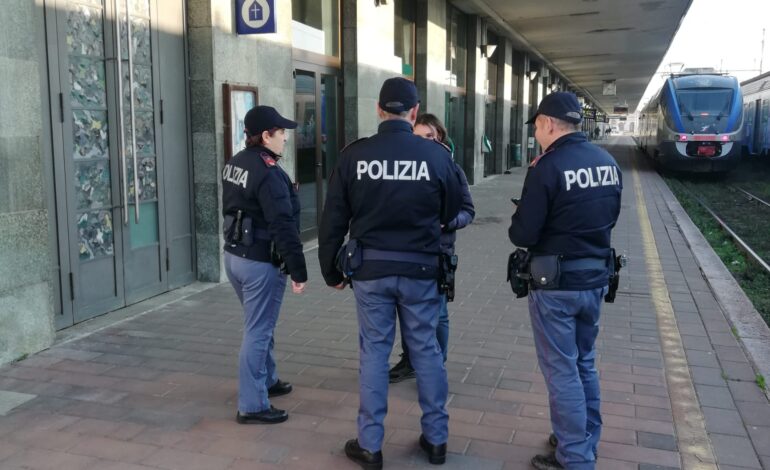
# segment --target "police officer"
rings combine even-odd
[[[620,169],[612,156],[601,148],[589,143],[579,127],[582,119],[580,104],[573,93],[557,92],[544,97],[530,123],[535,123],[535,138],[545,151],[530,164],[518,208],[512,217],[508,238],[517,246],[529,248],[531,281],[528,302],[538,359],[549,393],[550,413],[553,431],[549,441],[556,449],[555,453],[534,456],[531,463],[539,470],[567,469],[574,470],[594,469],[601,428],[599,382],[595,364],[595,342],[599,327],[600,306],[607,289],[611,266],[610,236],[619,214],[622,185]]]
[[[241,424],[272,424],[287,421],[288,412],[272,407],[268,397],[284,395],[292,391],[292,384],[279,380],[273,355],[273,336],[286,285],[286,275],[282,271],[288,272],[294,293],[302,293],[307,279],[306,266],[299,234],[299,200],[289,177],[277,164],[286,143],[285,129],[296,129],[297,123],[282,117],[273,107],[257,106],[247,112],[244,121],[248,147],[237,154],[225,165],[222,175],[226,273],[244,308],[244,334],[239,357],[239,392],[237,422]]]
[[[445,463],[448,417],[445,405],[448,391],[446,371],[436,339],[437,319],[440,303],[437,285],[441,227],[456,217],[461,203],[459,178],[444,146],[432,140],[424,139],[412,133],[419,106],[417,90],[411,81],[401,78],[392,78],[385,81],[380,91],[377,112],[382,121],[375,136],[357,141],[344,149],[329,182],[329,188],[319,232],[319,257],[321,270],[327,284],[338,289],[344,288],[344,277],[335,260],[348,230],[351,238],[340,253],[343,269],[352,276],[359,326],[360,362],[360,403],[358,421],[358,439],[350,439],[345,446],[346,455],[365,469],[382,469],[383,422],[387,411],[388,359],[394,342],[396,314],[400,320],[401,330],[417,374],[419,402],[423,412],[420,444],[433,464]]]
[[[442,227],[442,231],[440,244],[442,255],[449,257],[455,254],[456,232],[471,223],[475,215],[475,210],[466,177],[461,168],[455,162],[456,170],[461,179],[462,197],[462,206],[457,216],[448,224]],[[447,132],[440,120],[434,114],[425,113],[418,116],[414,126],[414,133],[424,138],[435,140],[451,148]],[[444,363],[446,363],[447,357],[449,330],[448,301],[447,293],[442,293],[436,336],[441,350]],[[416,376],[415,371],[410,362],[406,343],[402,340],[402,350],[401,359],[389,372],[389,383],[398,383]],[[452,158],[451,152],[448,156]]]

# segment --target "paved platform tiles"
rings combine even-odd
[[[230,285],[220,285],[158,307],[149,313],[54,347],[18,363],[0,368],[0,431],[0,469],[125,469],[357,469],[341,451],[345,440],[354,436],[358,402],[356,309],[349,289],[341,293],[323,286],[314,249],[307,252],[311,280],[304,296],[287,293],[275,339],[280,376],[296,385],[293,394],[273,400],[277,407],[290,409],[290,420],[277,426],[244,426],[234,423],[241,311]],[[598,346],[605,425],[598,468],[603,470],[695,468],[770,468],[770,404],[755,384],[753,371],[667,207],[665,185],[630,146],[629,138],[608,141],[623,169],[625,185],[622,212],[613,243],[630,257],[615,305],[605,304]],[[511,175],[495,176],[471,189],[478,209],[477,221],[459,235],[460,268],[457,300],[450,305],[450,351],[447,365],[450,383],[450,432],[448,469],[526,469],[532,454],[545,451],[549,428],[546,389],[537,365],[525,300],[514,300],[504,274],[507,255],[511,250],[506,234],[512,208],[508,198],[519,195],[525,171],[517,170]],[[417,447],[420,414],[414,381],[391,386],[384,453],[387,468],[432,468]]]

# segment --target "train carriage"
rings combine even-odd
[[[745,154],[766,156],[770,155],[770,71],[741,83],[741,88],[743,96],[744,118],[744,129],[742,141],[743,150]]]
[[[715,73],[690,73],[686,72],[668,77],[660,90],[640,113],[638,145],[658,163],[668,169],[692,172],[725,172],[731,170],[739,161],[741,153],[743,103],[737,78]]]

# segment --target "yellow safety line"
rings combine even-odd
[[[717,469],[715,456],[705,428],[705,420],[693,385],[680,335],[666,285],[650,220],[648,214],[636,160],[632,154],[633,175],[638,217],[643,241],[645,259],[651,290],[651,297],[657,316],[666,376],[679,449],[683,470]]]

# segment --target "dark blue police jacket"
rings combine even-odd
[[[592,258],[610,258],[611,232],[616,223],[620,211],[622,184],[622,174],[614,158],[605,150],[588,142],[584,133],[576,132],[560,137],[537,159],[529,167],[518,208],[512,219],[508,237],[516,246],[528,248],[533,255],[562,255],[563,259]],[[558,289],[569,290],[591,289],[608,285],[609,270],[583,270],[562,273]]]
[[[417,263],[374,260],[365,261],[352,277],[356,280],[369,280],[395,275],[424,279],[438,278],[437,266],[441,225],[450,223],[459,213],[462,191],[459,177],[445,147],[437,142],[414,135],[410,123],[400,120],[389,120],[381,123],[375,136],[356,141],[343,150],[336,168],[330,177],[328,191],[319,232],[319,258],[321,270],[326,283],[333,286],[342,282],[343,276],[335,264],[335,257],[349,229],[350,238],[358,240],[364,249],[436,254],[436,264],[422,265]]]
[[[289,176],[275,162],[280,157],[265,147],[255,146],[243,150],[230,159],[223,169],[222,177],[223,185],[223,215],[233,215],[240,209],[253,220],[252,227],[257,234],[254,246],[247,247],[240,244],[225,243],[225,251],[256,261],[270,262],[270,240],[274,242],[278,252],[284,259],[291,279],[297,282],[305,282],[307,278],[307,270],[299,234],[300,202]]]

